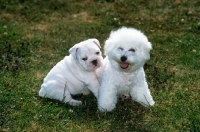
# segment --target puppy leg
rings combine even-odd
[[[98,105],[98,109],[103,112],[107,111],[111,111],[116,107],[117,99],[117,90],[115,90],[115,88],[113,84],[109,83],[107,82],[109,81],[104,81],[103,79],[102,84],[99,89]]]
[[[89,90],[93,93],[96,98],[98,98],[99,82],[96,80],[92,80],[94,81],[90,81],[92,82],[87,85]]]
[[[143,86],[140,86],[142,85],[132,88],[130,95],[131,95],[132,99],[136,101],[145,107],[152,106],[155,104],[155,103],[150,93],[150,89],[149,91],[148,86],[146,82],[145,82]]]
[[[78,106],[82,105],[82,101],[77,100],[73,99],[70,93],[65,86],[63,94],[63,98],[62,101],[66,103],[68,103],[73,106]]]
[[[52,81],[48,81],[47,83],[42,84],[42,87],[39,93],[39,96],[43,97],[47,97],[49,98],[58,100],[62,102],[68,103],[73,106],[78,106],[82,105],[82,102],[77,100],[72,99],[71,95],[67,88],[67,84],[66,86],[64,83],[53,80]]]

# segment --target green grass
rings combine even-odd
[[[18,0],[0,0],[0,131],[42,131],[85,131],[138,131],[167,132],[184,131],[196,132],[200,131],[200,101],[199,97],[200,91],[200,18],[200,2],[196,0],[185,1],[177,0],[159,1],[153,0],[149,1],[143,0],[125,0],[122,2],[114,2],[114,0],[61,0],[57,1],[53,0],[48,1],[36,0],[32,1]],[[68,55],[69,48],[80,41],[90,38],[98,38],[102,45],[107,38],[111,30],[117,29],[123,26],[133,27],[139,29],[147,35],[153,46],[151,53],[151,58],[145,66],[145,70],[148,82],[156,105],[151,108],[145,108],[129,99],[125,101],[119,100],[115,110],[108,113],[102,113],[97,110],[97,101],[93,95],[85,96],[80,95],[75,97],[83,101],[83,105],[79,107],[73,107],[58,101],[40,98],[38,92],[43,79],[52,67],[66,55]]]

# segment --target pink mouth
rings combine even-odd
[[[127,69],[129,65],[129,63],[122,62],[121,64],[120,62],[120,67],[123,69]]]

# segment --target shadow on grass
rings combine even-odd
[[[115,110],[111,113],[111,117],[107,117],[107,118],[111,118],[112,121],[111,122],[110,128],[111,130],[120,131],[144,131],[142,132],[148,131],[148,128],[145,123],[144,116],[147,111],[148,113],[148,109],[147,109],[140,105],[135,102],[134,102],[130,99],[126,100],[123,100],[125,101],[119,100]]]
[[[116,108],[111,112],[99,112],[97,106],[97,101],[94,96],[91,94],[87,96],[79,95],[78,95],[73,98],[83,101],[83,105],[78,107],[74,107],[69,105],[70,104],[65,104],[61,102],[49,99],[44,99],[40,98],[42,102],[42,106],[43,105],[46,107],[47,104],[53,106],[47,106],[51,108],[49,110],[53,109],[53,111],[49,113],[54,113],[55,109],[59,109],[63,111],[61,117],[60,115],[59,120],[68,119],[75,124],[79,126],[86,126],[88,130],[101,131],[107,130],[112,131],[129,131],[127,130],[136,131],[148,131],[147,127],[143,118],[145,114],[149,109],[142,106],[134,102],[130,99],[123,100],[119,99]],[[47,110],[43,111],[42,109],[43,112],[48,112],[46,111]],[[49,119],[51,118],[46,117]]]

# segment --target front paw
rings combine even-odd
[[[150,106],[154,106],[155,102],[153,100],[149,102],[149,104]]]
[[[74,100],[73,99],[68,102],[68,103],[73,106],[81,106],[82,105],[82,101]]]
[[[113,110],[116,106],[117,105],[113,103],[111,104],[104,102],[106,103],[99,103],[98,107],[99,111],[104,112],[109,112]]]
[[[145,103],[143,102],[138,102],[141,104],[145,107],[147,107],[154,106],[155,102],[152,100],[146,102]]]

